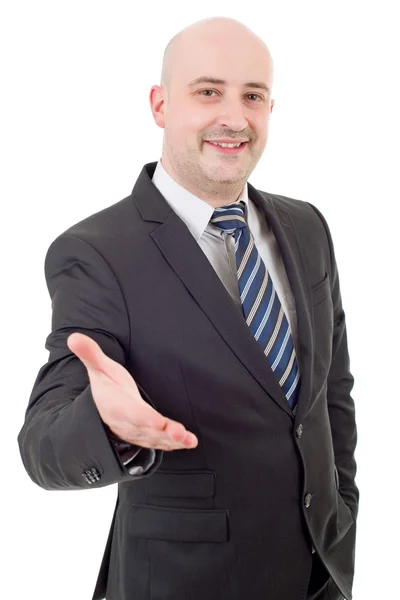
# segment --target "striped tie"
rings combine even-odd
[[[210,221],[215,226],[233,235],[236,261],[237,274],[241,303],[246,322],[267,358],[272,369],[294,413],[296,412],[296,407],[299,384],[299,371],[293,342],[288,321],[275,290],[272,280],[261,258],[255,245],[253,236],[246,223],[244,210],[246,205],[242,202],[228,205],[215,210]]]

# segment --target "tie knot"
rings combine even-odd
[[[243,228],[247,226],[245,218],[245,206],[242,201],[239,203],[235,203],[218,208],[214,211],[210,221],[212,224],[230,234],[235,232],[235,230]]]

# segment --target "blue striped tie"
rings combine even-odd
[[[244,210],[246,205],[242,202],[228,205],[215,210],[210,220],[213,225],[233,235],[235,252],[238,283],[243,312],[248,326],[265,354],[274,373],[294,413],[296,409],[299,381],[299,371],[292,337],[288,321],[275,290],[272,280],[255,245],[253,236],[246,223]]]

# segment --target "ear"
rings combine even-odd
[[[151,110],[155,121],[158,126],[165,129],[165,94],[166,92],[164,88],[157,85],[153,85],[151,89],[149,98]]]

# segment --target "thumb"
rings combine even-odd
[[[79,358],[88,370],[97,370],[106,373],[107,369],[107,358],[97,343],[93,339],[86,335],[77,332],[70,335],[67,339],[68,348]]]

